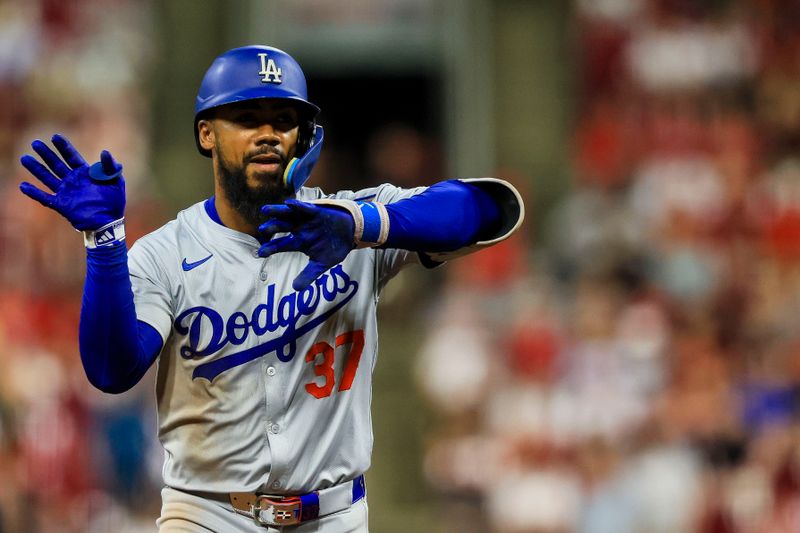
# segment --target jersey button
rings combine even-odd
[[[259,276],[259,279],[262,281],[266,281],[268,277],[267,273],[265,272],[261,272]]]
[[[276,368],[271,366],[267,368],[267,374],[270,376],[274,376],[276,373]]]
[[[254,250],[252,253],[252,255],[254,258],[258,258],[259,257],[258,252],[258,250]]]
[[[271,487],[275,489],[277,489],[281,487],[281,482],[276,480],[277,481],[272,482]]]
[[[279,433],[280,429],[280,426],[277,424],[272,424],[270,428],[270,432],[274,434],[275,434]]]

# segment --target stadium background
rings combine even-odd
[[[717,532],[800,531],[800,426],[798,422],[800,327],[800,4],[795,0],[340,0],[246,1],[0,0],[0,422],[0,531],[152,531],[159,504],[161,452],[155,436],[152,373],[131,392],[107,397],[89,388],[75,348],[84,259],[80,239],[67,225],[17,192],[25,173],[17,161],[30,140],[63,131],[89,157],[108,147],[125,165],[129,191],[128,226],[134,240],[212,191],[209,163],[197,155],[190,129],[195,88],[211,59],[226,48],[259,42],[285,48],[301,62],[309,79],[310,99],[321,106],[327,146],[312,183],[330,190],[384,182],[411,185],[457,176],[499,175],[518,185],[527,200],[528,216],[522,231],[508,243],[434,271],[409,270],[391,284],[381,303],[381,351],[374,381],[375,455],[368,479],[373,532]]]

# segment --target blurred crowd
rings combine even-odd
[[[85,264],[80,235],[60,217],[24,197],[17,188],[22,180],[36,181],[19,163],[20,155],[33,152],[28,143],[37,138],[47,141],[54,132],[65,133],[87,158],[97,158],[102,148],[109,148],[125,165],[132,239],[151,229],[163,217],[156,202],[146,194],[154,187],[147,180],[149,114],[145,92],[151,60],[150,22],[147,4],[130,0],[85,0],[80,2],[1,0],[0,9],[0,141],[0,366],[0,532],[79,531],[151,531],[159,508],[161,452],[156,438],[151,386],[141,386],[123,397],[105,396],[88,386],[77,352],[77,327]]]
[[[426,440],[425,474],[441,501],[439,521],[444,531],[629,533],[633,532],[800,532],[800,168],[800,3],[793,0],[584,0],[576,3],[572,29],[576,59],[577,105],[572,140],[570,190],[545,217],[546,223],[499,246],[448,266],[446,288],[417,359],[418,384],[437,415],[436,429]]]

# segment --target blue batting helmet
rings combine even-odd
[[[200,85],[195,105],[194,134],[200,153],[210,158],[211,153],[200,146],[197,125],[203,114],[208,110],[231,103],[262,98],[277,98],[291,100],[300,112],[300,128],[296,153],[300,155],[304,154],[314,141],[315,118],[321,109],[307,100],[307,90],[305,77],[299,65],[290,55],[279,49],[267,46],[254,45],[232,49],[217,57],[207,71]]]

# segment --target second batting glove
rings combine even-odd
[[[309,257],[309,263],[293,281],[293,288],[298,292],[309,285],[327,270],[344,260],[351,250],[355,247],[354,236],[355,224],[352,216],[346,211],[336,208],[289,199],[282,205],[265,205],[261,211],[271,218],[259,227],[260,232],[270,237],[277,233],[290,233],[271,240],[259,248],[259,255],[263,257],[286,251],[300,251]]]

